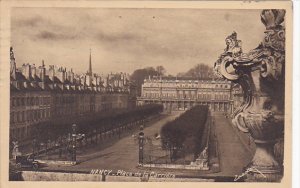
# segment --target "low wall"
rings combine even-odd
[[[209,170],[209,167],[205,167],[198,165],[189,165],[173,164],[143,164],[142,167],[151,168],[160,168],[175,169],[179,169],[196,170]]]
[[[76,165],[76,161],[66,161],[50,160],[43,160],[37,159],[35,160],[42,164],[53,165],[67,166],[71,166]]]
[[[73,173],[51,172],[41,172],[27,171],[23,171],[21,174],[21,179],[24,181],[83,181],[104,182],[104,181],[111,182],[211,182],[215,180],[213,179],[197,178],[164,178],[144,177],[140,177],[118,176],[107,176],[99,174],[95,174]]]
[[[27,181],[102,181],[102,175],[90,174],[70,173],[49,172],[41,172],[27,171],[23,171],[21,174],[21,176],[22,180]]]

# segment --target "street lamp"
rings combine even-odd
[[[77,126],[78,125],[74,124],[72,126],[72,161],[76,162],[76,132]]]
[[[144,142],[144,133],[141,131],[139,134],[139,165],[142,165],[143,163],[143,156]]]
[[[62,147],[61,149],[62,145],[62,139],[63,138],[59,137],[55,145],[55,146],[58,150],[58,157],[61,158],[62,154]]]
[[[37,139],[36,141],[35,137],[32,142],[32,148],[33,156],[35,156],[36,152]]]

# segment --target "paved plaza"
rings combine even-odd
[[[254,153],[254,146],[253,142],[248,143],[248,135],[237,130],[237,128],[233,127],[230,121],[232,119],[227,119],[224,115],[218,114],[214,114],[215,126],[215,132],[217,137],[218,147],[220,166],[220,172],[213,175],[222,176],[230,176],[239,175],[243,172],[243,168],[250,162]]]

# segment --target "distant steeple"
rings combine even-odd
[[[91,48],[90,50],[89,64],[89,68],[86,75],[85,83],[87,86],[91,86],[92,85],[93,77],[92,69],[91,54]]]
[[[91,55],[91,48],[90,51],[89,64],[88,75],[90,75],[91,77],[92,73],[92,68]]]

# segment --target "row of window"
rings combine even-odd
[[[54,102],[57,103],[61,103],[68,104],[75,103],[75,102],[80,100],[82,101],[89,102],[93,102],[95,101],[95,97],[93,96],[88,97],[84,96],[86,97],[76,96],[57,96],[54,98]]]
[[[40,96],[42,97],[12,97],[11,100],[11,106],[15,107],[16,105],[16,107],[21,106],[27,106],[44,105],[49,105],[50,103],[50,97],[46,97]]]
[[[10,135],[11,133],[11,138],[14,139],[21,139],[26,137],[30,135],[30,131],[31,131],[29,127],[23,127],[14,129],[9,130],[11,131]]]
[[[197,99],[195,98],[202,99],[212,99],[213,94],[198,94],[198,96],[197,96],[194,94],[187,93],[189,94],[183,93],[175,94],[163,93],[160,97],[160,94],[158,93],[144,93],[144,97],[147,98],[172,98],[189,99]],[[230,98],[228,94],[215,94],[214,97],[215,100],[229,100]]]
[[[123,109],[122,103],[117,105],[118,101],[124,101],[128,98],[125,96],[118,96],[116,99],[116,96],[102,96],[100,101],[95,102],[95,97],[83,97],[84,103],[74,104],[76,103],[66,103],[66,101],[56,102],[55,109],[56,109],[53,113],[54,116],[59,115],[57,116],[65,115],[80,114],[88,112],[95,112],[97,108],[97,111],[101,111],[103,109],[108,109],[112,107],[107,107],[107,105],[112,105],[117,108],[122,107]],[[56,100],[62,100],[62,99],[66,100],[68,98],[66,97],[56,97],[55,101]],[[117,103],[114,105],[111,103]],[[65,105],[68,104],[70,105]]]
[[[171,83],[173,84],[169,83],[171,84],[162,84],[162,86],[159,84],[146,84],[143,86],[150,87],[172,87],[189,88],[209,88],[207,87],[212,88],[229,88],[229,85],[221,85],[223,84],[219,85],[218,84],[214,85],[205,85],[189,84],[177,84]]]
[[[50,105],[51,98],[49,97],[45,97],[41,96],[39,97],[12,97],[11,100],[11,105],[12,107],[31,106],[46,105]],[[74,103],[79,100],[83,98],[79,97],[71,96],[64,96],[60,97],[58,96],[54,98],[54,102],[57,104],[70,104]],[[84,97],[83,100],[88,103],[95,103],[95,97]],[[101,99],[102,101],[111,100],[115,97],[109,96],[102,96]]]
[[[229,95],[221,94],[215,94],[215,100],[229,100],[230,99]]]
[[[29,121],[37,121],[42,119],[46,119],[50,117],[50,109],[39,109],[37,110],[31,110],[12,112],[10,114],[10,122],[13,123],[21,123]],[[57,108],[53,113],[54,116],[59,115],[59,116],[66,115],[71,115],[76,113],[76,111],[68,109],[62,108]],[[95,105],[94,104],[90,105],[80,106],[79,114],[86,112],[95,112]],[[100,105],[98,108],[99,112],[101,109],[105,109],[107,110],[111,108],[112,104],[102,104],[100,108]],[[117,106],[118,107],[122,107],[122,103],[118,103]]]
[[[68,107],[62,105],[56,106],[56,110],[52,112],[54,117],[59,116],[70,115],[81,114],[87,112],[94,112],[95,110],[95,104],[90,104],[90,103],[86,105],[80,105],[79,107],[79,111],[78,108],[75,106],[71,106],[73,107],[68,106]]]
[[[168,102],[164,103],[163,101],[164,107],[165,108],[180,109],[185,108],[183,109],[187,109],[197,104],[202,104],[204,103],[193,103],[181,101],[182,102],[178,102],[170,103]],[[209,109],[211,109],[213,111],[226,111],[230,110],[230,106],[229,104],[225,102],[226,103],[220,103],[216,102],[216,103],[205,102],[204,104],[207,105],[208,105]],[[149,101],[145,101],[146,104],[152,104],[157,102]]]
[[[40,109],[36,110],[30,110],[15,112],[11,112],[10,115],[10,119],[11,123],[19,123],[29,121],[35,121],[48,118],[50,117],[50,110],[48,109]]]

